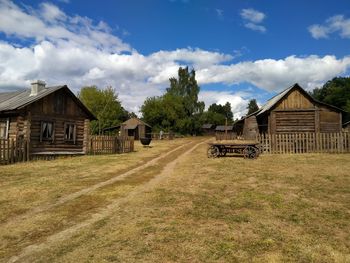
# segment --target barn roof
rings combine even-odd
[[[24,89],[19,91],[0,93],[0,112],[12,111],[21,109],[57,91],[61,89],[66,89],[73,99],[84,111],[88,115],[90,119],[97,119],[86,107],[73,93],[65,84],[60,86],[47,87],[38,92],[38,94],[34,96],[31,96],[31,89]]]
[[[230,126],[220,125],[215,127],[217,128],[214,130],[219,131],[223,131],[227,130],[228,131],[232,131],[233,130],[233,126]],[[225,128],[226,126],[226,130]]]
[[[202,127],[202,129],[209,129],[213,128],[214,125],[212,124],[203,124]]]

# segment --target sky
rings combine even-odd
[[[100,1],[92,0],[20,1],[0,0],[0,92],[29,88],[32,80],[42,79],[50,86],[67,84],[76,94],[84,86],[96,85],[100,88],[111,86],[115,89],[122,104],[128,110],[138,113],[146,97],[162,95],[168,86],[170,77],[176,77],[178,68],[186,66],[196,71],[196,78],[201,88],[199,98],[208,106],[213,103],[231,103],[235,119],[245,114],[248,101],[255,98],[261,106],[274,95],[297,82],[308,91],[321,86],[327,81],[338,76],[348,76],[350,71],[350,3],[346,0],[321,1],[311,0],[306,1],[256,0],[108,0]]]

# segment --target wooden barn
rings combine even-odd
[[[255,116],[258,124],[258,129],[260,133],[278,134],[283,133],[303,133],[308,132],[315,133],[337,133],[342,131],[342,114],[344,111],[334,106],[320,102],[311,97],[304,89],[297,84],[294,84],[269,100],[266,104],[257,111],[251,114],[235,123],[235,128],[239,129],[239,134],[243,133],[242,129],[244,125],[242,125],[247,118]]]
[[[120,129],[122,137],[123,135],[135,137],[134,138],[135,140],[139,140],[141,138],[150,138],[151,136],[152,130],[151,126],[141,120],[137,118],[132,118],[120,124]]]
[[[97,119],[70,90],[66,85],[50,87],[45,87],[45,82],[41,81],[37,81],[32,84],[31,89],[12,92],[0,93],[0,138],[5,139],[24,140],[29,141],[29,150],[30,154],[83,154],[86,140],[89,133],[89,121]]]

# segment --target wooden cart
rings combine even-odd
[[[209,143],[207,154],[208,158],[214,158],[222,156],[224,156],[227,154],[237,154],[241,155],[245,158],[250,159],[256,159],[259,155],[259,150],[258,145],[260,145],[256,142],[247,142],[243,141],[241,142],[237,142],[233,141],[231,142],[225,141],[227,142],[217,142]]]

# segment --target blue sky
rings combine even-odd
[[[187,66],[195,68],[201,89],[200,97],[206,104],[231,102],[236,117],[243,115],[249,99],[254,98],[261,104],[281,90],[297,82],[310,91],[333,77],[348,75],[350,66],[350,4],[346,1],[227,1],[172,0],[84,1],[71,0],[51,1],[18,1],[0,0],[0,90],[12,90],[28,86],[33,79],[44,79],[48,85],[67,84],[76,92],[84,85],[97,85],[102,88],[111,85],[116,89],[123,104],[126,108],[137,112],[144,99],[148,96],[160,95],[168,85],[168,78],[176,75],[178,66]]]

